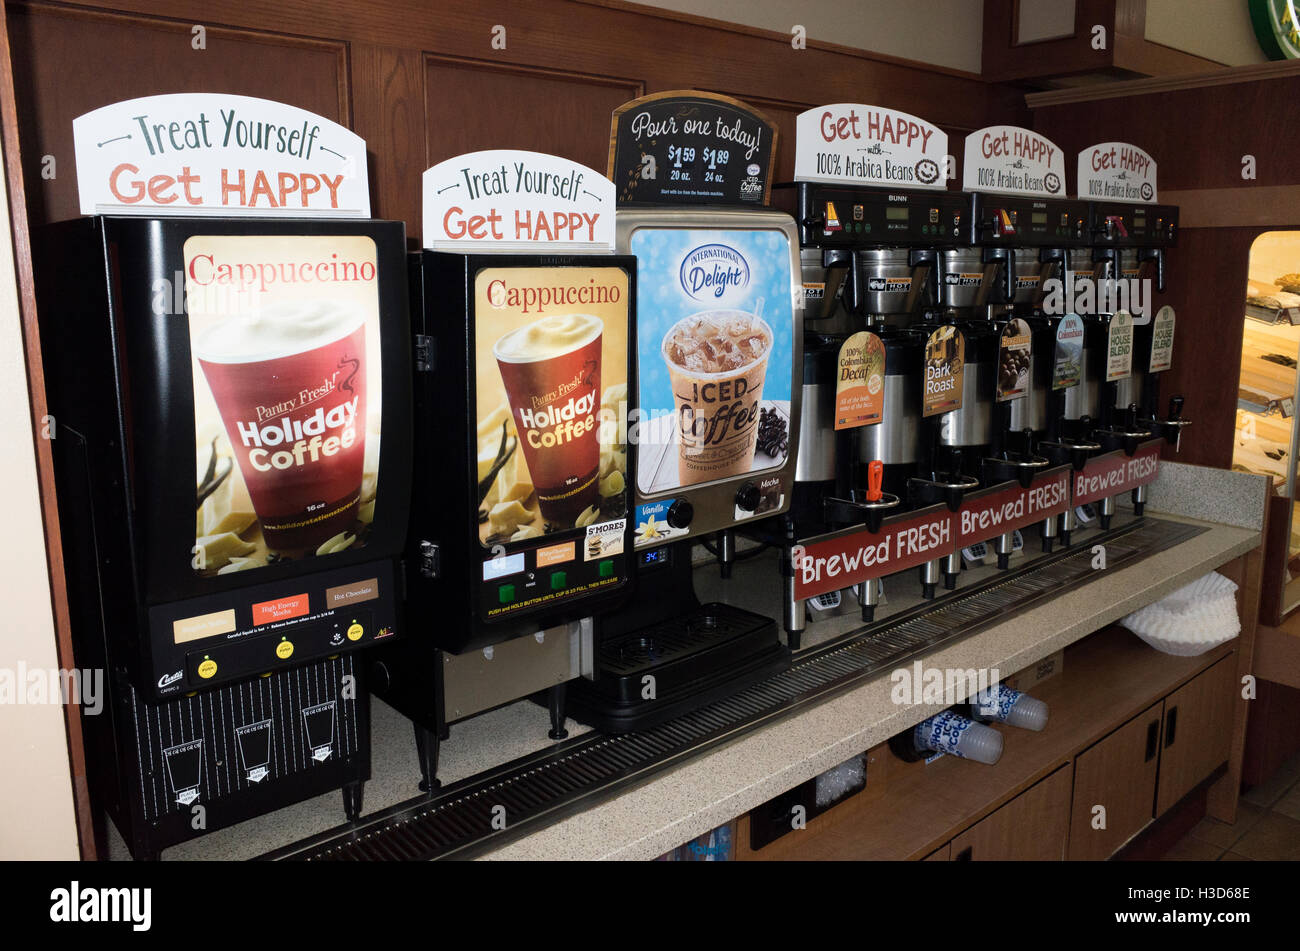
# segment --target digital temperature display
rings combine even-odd
[[[1033,225],[1046,225],[1048,217],[1046,212],[1035,212],[1031,214],[1031,221]]]
[[[669,552],[667,548],[657,548],[640,553],[640,563],[643,567],[666,563],[668,559]]]
[[[897,221],[906,222],[909,218],[909,209],[906,207],[886,207],[886,217],[887,221]]]

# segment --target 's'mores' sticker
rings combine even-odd
[[[590,561],[624,553],[624,535],[626,528],[626,519],[618,519],[593,525],[587,526],[584,550],[584,561]]]

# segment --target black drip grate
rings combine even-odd
[[[739,734],[812,703],[819,702],[935,647],[986,628],[1050,595],[1085,584],[1094,577],[1091,547],[1078,547],[1038,559],[1014,573],[849,634],[796,660],[792,668],[730,696],[641,732],[613,736],[589,734],[462,781],[431,797],[423,796],[268,854],[265,858],[333,861],[416,860],[471,856],[509,841],[540,825],[576,811]],[[1203,528],[1147,518],[1096,538],[1105,542],[1108,568],[1126,566],[1203,532]]]
[[[744,640],[754,629],[754,616],[737,612],[725,605],[705,605],[685,626],[675,621],[664,622],[609,641],[601,645],[599,656],[602,671],[609,676],[629,676],[664,663],[707,651],[733,640]]]

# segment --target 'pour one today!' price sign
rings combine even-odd
[[[257,98],[219,94],[173,94],[126,100],[80,115],[73,123],[80,211],[84,214],[203,215],[330,217],[370,217],[365,141],[345,127],[308,111],[290,105]]]

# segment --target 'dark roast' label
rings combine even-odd
[[[1132,369],[1133,333],[1132,315],[1127,311],[1121,310],[1115,312],[1110,321],[1107,357],[1106,383],[1130,378]]]
[[[1064,316],[1057,326],[1052,382],[1052,390],[1067,389],[1078,384],[1081,378],[1085,332],[1083,321],[1077,314],[1070,313]]]
[[[1022,397],[1027,393],[1029,386],[1031,347],[1031,336],[1029,326],[1023,319],[1013,318],[1006,323],[1000,339],[996,396],[997,401],[1006,401]]]
[[[925,373],[923,397],[923,416],[927,417],[962,409],[962,389],[964,370],[964,336],[956,326],[944,325],[935,330],[927,340],[925,355]]]
[[[835,430],[848,429],[878,423],[883,417],[885,354],[883,342],[876,334],[864,331],[853,334],[843,344],[839,352],[836,383]]]
[[[1153,322],[1153,333],[1149,369],[1153,373],[1166,371],[1171,368],[1176,318],[1174,308],[1165,304],[1157,313]]]

